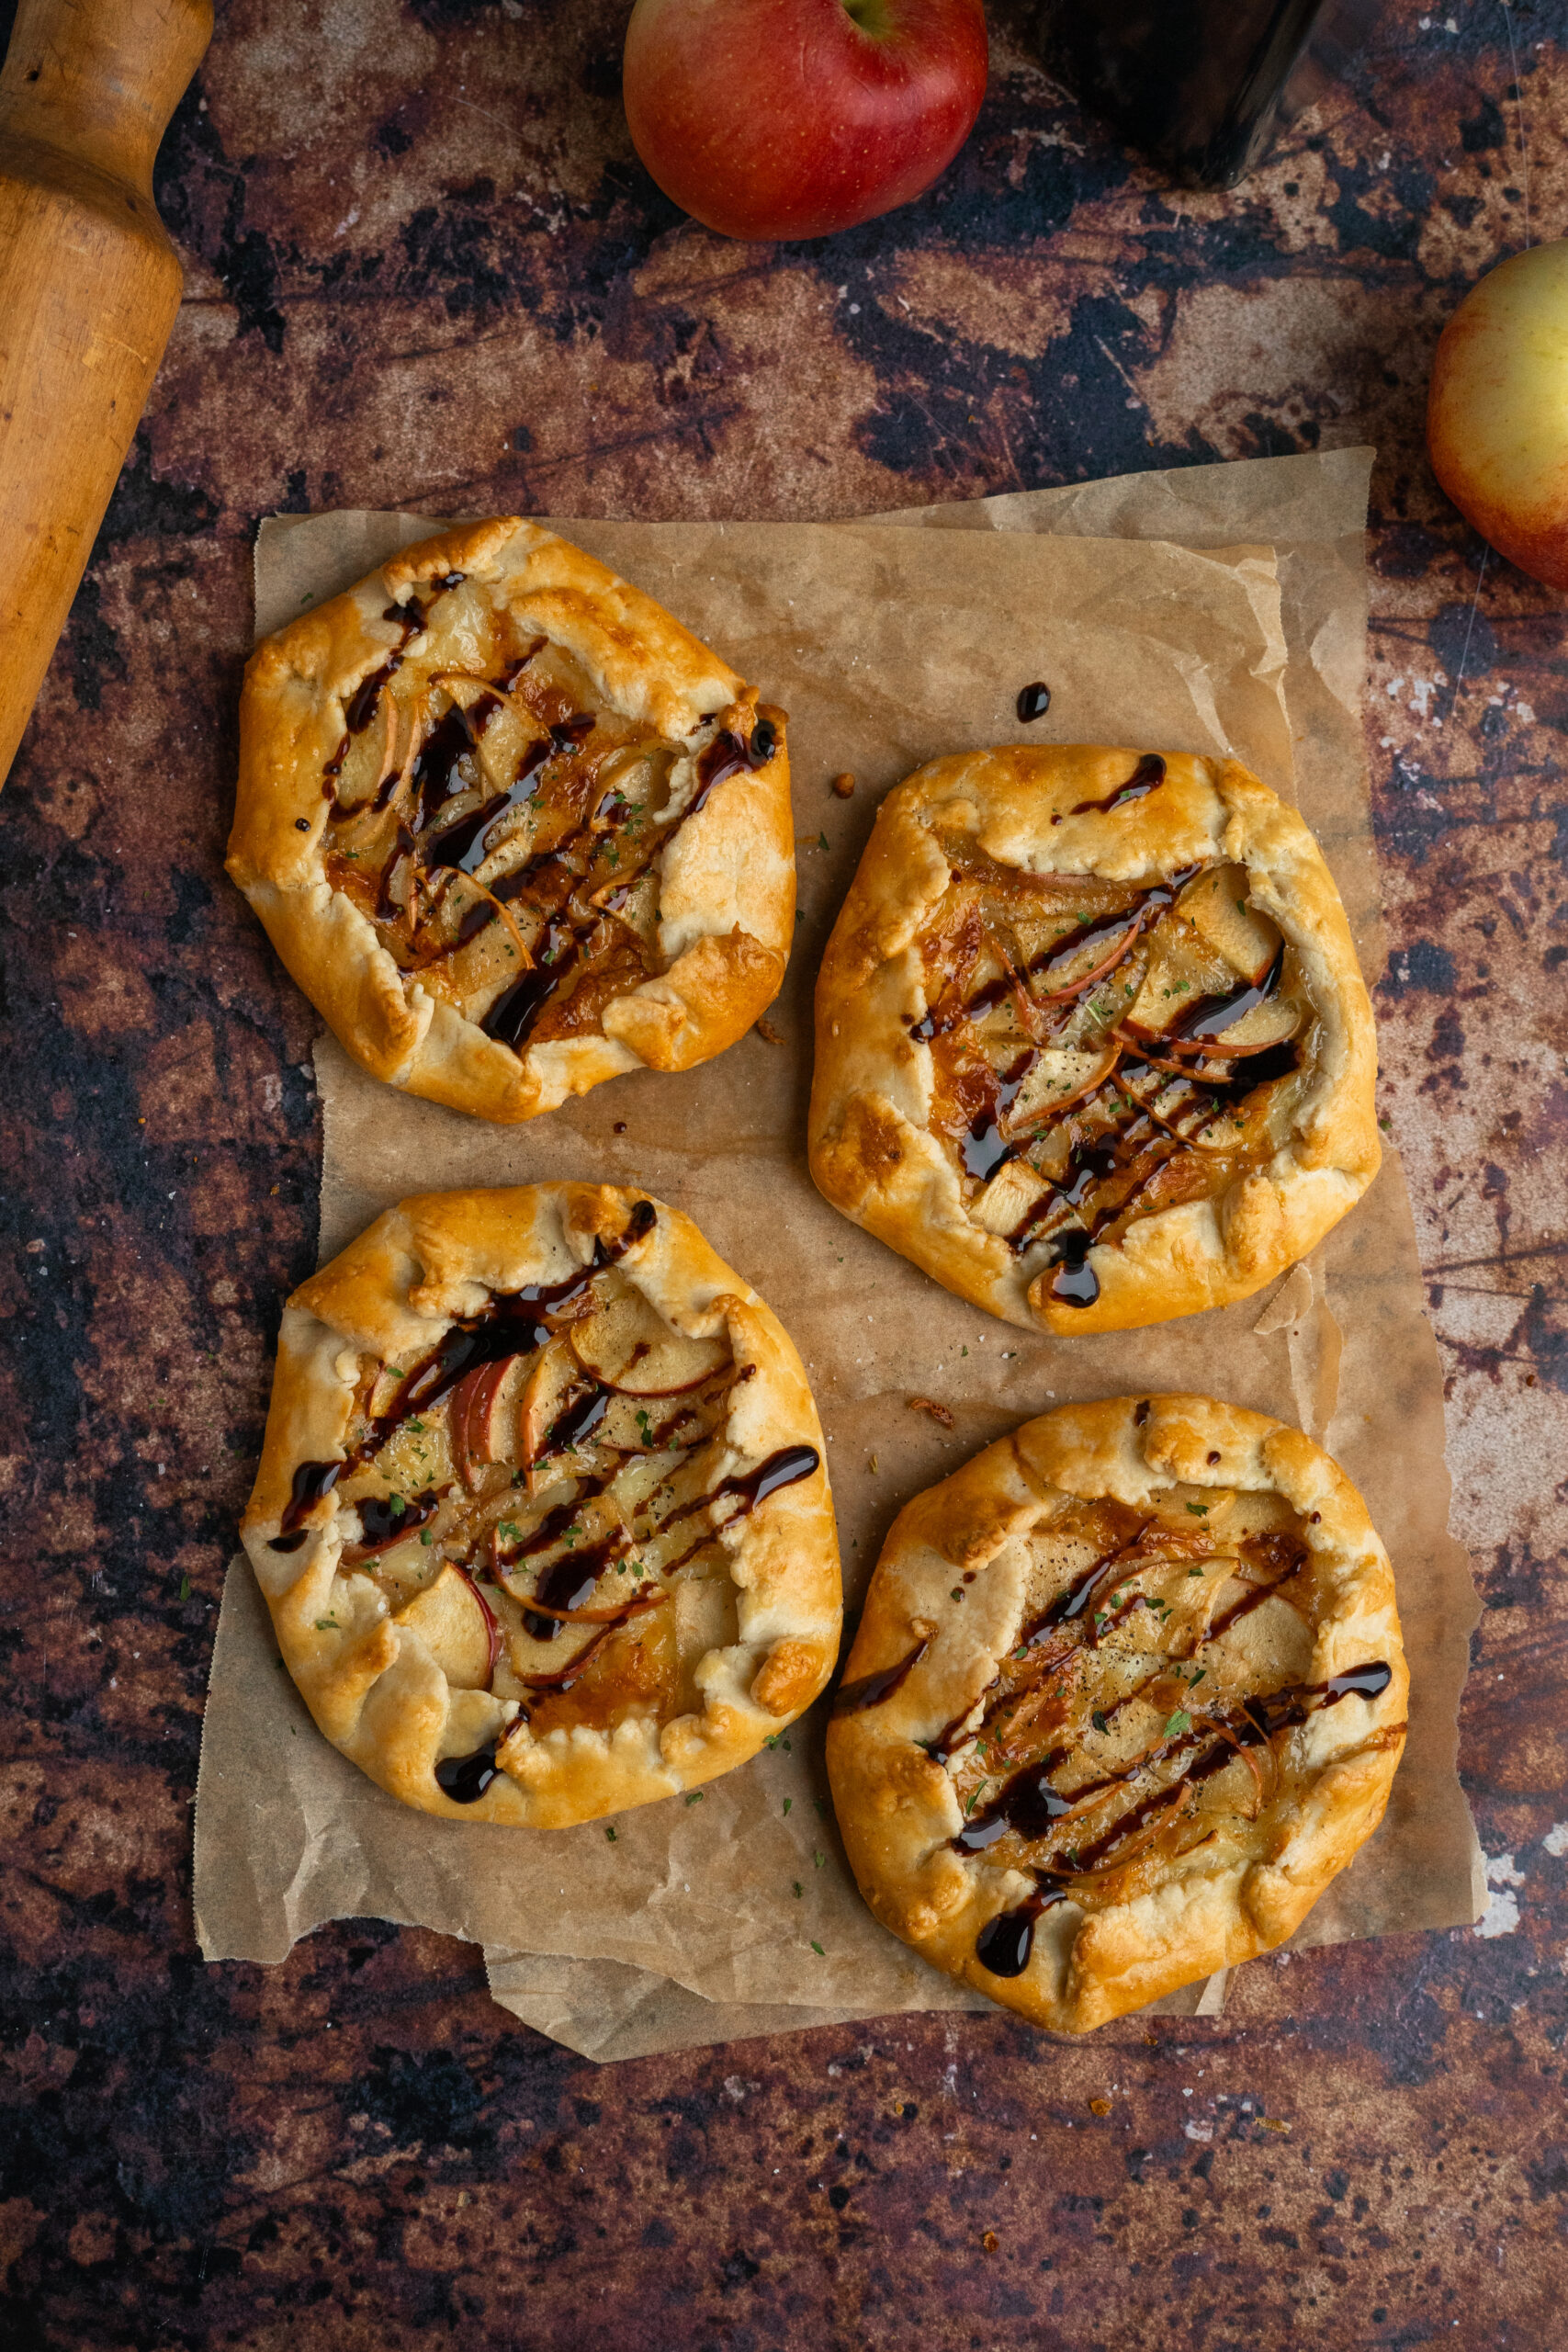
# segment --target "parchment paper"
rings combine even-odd
[[[821,946],[883,791],[921,760],[961,744],[1015,739],[1018,685],[1046,678],[1054,707],[1032,737],[1237,752],[1330,832],[1371,961],[1379,951],[1379,911],[1356,707],[1365,583],[1347,555],[1364,512],[1365,452],[1100,484],[871,526],[564,525],[565,529],[675,609],[791,711],[803,920],[772,1044],[754,1033],[717,1062],[677,1079],[639,1072],[525,1128],[498,1132],[375,1085],[327,1038],[317,1051],[326,1124],[321,1251],[329,1257],[378,1210],[411,1190],[573,1174],[637,1182],[686,1209],[779,1311],[809,1365],[828,1436],[852,1618],[883,1532],[903,1499],[1028,1414],[1066,1398],[1166,1386],[1206,1388],[1296,1421],[1333,1450],[1362,1488],[1394,1557],[1412,1670],[1411,1738],[1384,1827],[1305,1922],[1301,1943],[1472,1920],[1478,1913],[1479,1854],[1454,1770],[1455,1714],[1475,1607],[1465,1555],[1448,1536],[1438,1359],[1425,1322],[1409,1202],[1393,1159],[1359,1210],[1269,1298],[1144,1333],[1065,1343],[1017,1333],[964,1306],[834,1214],[811,1187],[803,1150],[811,986]],[[285,1675],[248,1568],[237,1562],[227,1582],[209,1701],[197,1814],[196,1913],[206,1953],[273,1961],[324,1918],[375,1913],[481,1940],[498,1999],[570,2046],[604,2059],[911,2007],[981,2007],[874,1924],[842,1861],[822,1775],[820,1707],[775,1750],[708,1788],[700,1804],[658,1806],[534,1839],[412,1817],[321,1740]],[[349,515],[265,526],[257,560],[259,628],[339,588],[430,525],[423,518]],[[1130,536],[1139,520],[1207,537],[1201,549]],[[938,1397],[956,1417],[951,1434],[908,1406],[910,1395]],[[970,535],[933,544],[909,523],[964,519]],[[1218,2007],[1219,1981],[1177,1996],[1183,2011]],[[846,767],[861,780],[846,804],[826,784]],[[1295,531],[1277,561],[1266,544],[1283,521]]]

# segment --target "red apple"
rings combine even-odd
[[[1428,448],[1439,482],[1464,515],[1500,553],[1535,578],[1557,589],[1568,588],[1568,241],[1535,246],[1492,269],[1471,291],[1443,332],[1434,362],[1427,413]]]
[[[775,240],[827,235],[875,217],[920,195],[949,164],[974,124],[987,85],[987,52],[982,0],[637,0],[625,42],[624,96],[634,143],[650,174],[668,196],[708,227],[739,239]]]

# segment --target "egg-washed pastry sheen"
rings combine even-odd
[[[1333,1461],[1294,1428],[1208,1397],[1169,1395],[1061,1408],[1026,1424],[906,1506],[884,1544],[827,1739],[833,1799],[852,1867],[875,1917],[929,1960],[1041,2025],[1080,2032],[1282,1942],[1380,1823],[1404,1741],[1408,1684],[1390,1564],[1359,1496]]]
[[[1244,1297],[1305,1254],[1355,1202],[1379,1168],[1374,1025],[1342,906],[1314,841],[1300,818],[1236,762],[1088,746],[988,749],[932,763],[891,792],[884,803],[820,967],[809,1136],[812,1173],[828,1200],[956,1293],[1020,1326],[1066,1336],[1152,1324]]]
[[[287,967],[352,1056],[376,1076],[416,1094],[497,1121],[525,1120],[630,1069],[684,1070],[738,1040],[778,992],[792,940],[795,883],[784,718],[653,601],[553,533],[506,516],[451,530],[406,549],[360,583],[261,643],[248,666],[241,709],[240,783],[227,868],[256,910]]]
[[[553,1828],[696,1787],[747,1759],[818,1697],[836,1658],[842,1614],[839,1562],[820,1425],[798,1356],[772,1312],[681,1214],[632,1190],[554,1183],[415,1197],[390,1210],[295,1293],[285,1310],[262,1462],[242,1531],[288,1667],[326,1736],[393,1795],[431,1814]]]

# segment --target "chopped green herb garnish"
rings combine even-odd
[[[793,1882],[793,1890],[795,1896],[798,1899],[803,1898],[803,1888],[800,1882]]]
[[[605,1830],[606,1839],[610,1842],[616,1842],[617,1837],[616,1830],[612,1826],[607,1826]]]
[[[1201,1578],[1204,1574],[1203,1568],[1200,1566],[1190,1567],[1188,1572],[1189,1577]]]
[[[1106,1733],[1108,1728],[1107,1721],[1103,1711],[1097,1709],[1091,1712],[1091,1720],[1094,1729],[1102,1734]]]
[[[783,1813],[786,1817],[792,1808],[793,1800],[787,1797],[783,1800]]]
[[[814,1849],[814,1866],[818,1869],[824,1867],[827,1858],[825,1854],[818,1850]]]
[[[182,1576],[178,1592],[178,1599],[183,1601],[190,1597],[193,1589],[188,1576]]]
[[[689,1793],[685,1797],[684,1802],[688,1807],[703,1801],[705,1792],[699,1790]]]
[[[1189,1502],[1186,1506],[1187,1511],[1190,1514],[1200,1516],[1207,1516],[1210,1507],[1202,1504]]]
[[[1184,1709],[1177,1709],[1168,1718],[1163,1736],[1168,1739],[1191,1729],[1191,1717]]]
[[[818,1956],[825,1957],[825,1951],[821,1944],[815,1939],[811,1939],[811,1948]]]

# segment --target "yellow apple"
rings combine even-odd
[[[1428,400],[1427,439],[1432,462],[1442,487],[1475,528],[1504,556],[1546,585],[1568,589],[1568,241],[1538,245],[1501,264],[1474,286],[1443,332],[1435,358]]]
[[[418,1634],[435,1663],[454,1688],[481,1689],[488,1688],[495,1660],[495,1623],[492,1613],[468,1577],[449,1563],[444,1565],[434,1582],[421,1590],[396,1616],[395,1622]]]

